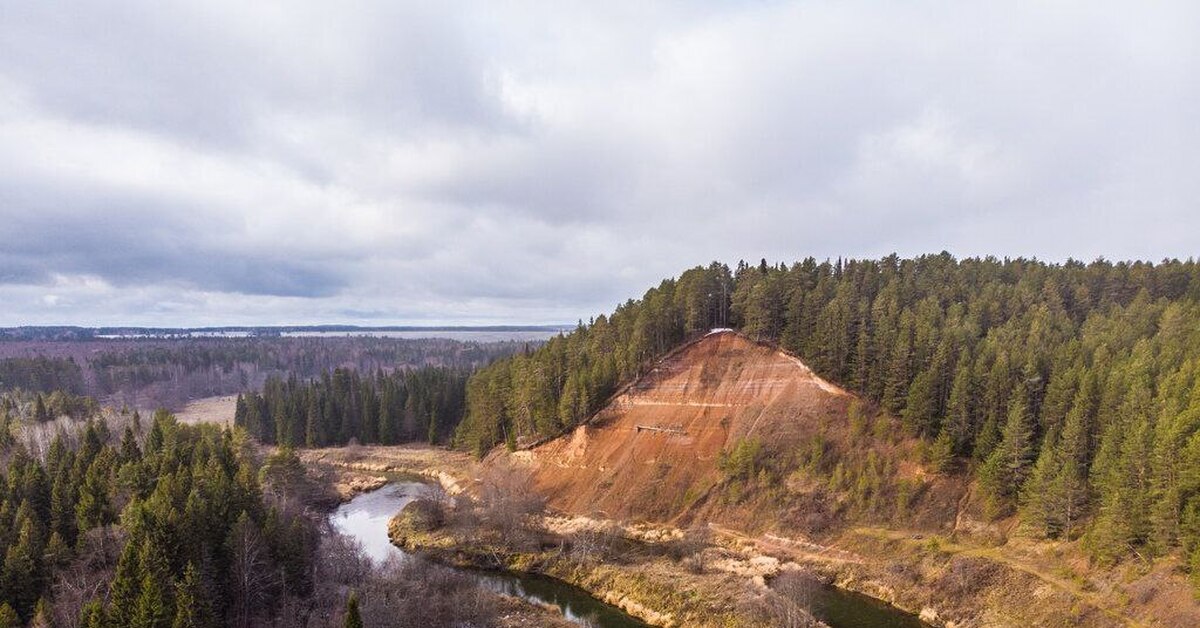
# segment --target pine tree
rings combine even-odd
[[[930,467],[937,473],[946,473],[952,468],[954,461],[955,454],[954,447],[954,438],[948,430],[944,428],[943,429],[929,447],[927,451],[927,461]]]
[[[967,448],[974,436],[975,425],[975,413],[974,409],[975,395],[972,372],[967,360],[960,359],[951,388],[943,430],[951,442],[954,454],[964,454],[969,453]]]
[[[887,410],[894,414],[900,414],[904,408],[906,401],[905,397],[910,386],[910,372],[912,356],[911,347],[911,317],[906,311],[898,336],[895,348],[892,352],[885,382],[882,403]]]
[[[1078,530],[1079,523],[1087,512],[1091,501],[1091,488],[1088,476],[1088,470],[1092,456],[1092,441],[1096,388],[1094,375],[1086,372],[1074,387],[1075,391],[1059,435],[1057,426],[1052,421],[1051,432],[1047,436],[1029,482],[1024,488],[1022,497],[1029,520],[1045,534],[1051,537],[1073,538]]]
[[[904,424],[909,433],[920,436],[927,435],[935,426],[937,404],[935,382],[936,374],[932,368],[919,374],[913,381],[909,389],[902,415]]]
[[[364,624],[359,611],[359,602],[357,593],[352,592],[348,599],[344,625],[347,628],[363,628]]]
[[[1149,388],[1136,384],[1129,388],[1120,410],[1123,421],[1112,425],[1105,435],[1101,447],[1103,457],[1098,457],[1092,473],[1099,495],[1098,516],[1084,543],[1095,557],[1109,563],[1141,545],[1149,539],[1151,530],[1150,514],[1152,503],[1150,466],[1153,433]],[[1134,381],[1142,379],[1136,375]]]

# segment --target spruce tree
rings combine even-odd
[[[946,433],[955,454],[969,453],[967,447],[973,438],[975,427],[973,377],[968,360],[960,359],[951,388],[942,432]]]
[[[137,628],[169,628],[174,614],[172,595],[172,582],[168,560],[162,547],[148,536],[142,543],[138,557],[138,572],[140,576],[139,593],[135,603],[131,625]]]
[[[99,599],[93,599],[82,606],[79,624],[79,628],[105,628],[109,626],[105,612],[103,602]],[[112,626],[119,626],[115,622]]]
[[[384,445],[394,445],[397,441],[391,403],[390,387],[385,384],[385,388],[381,393],[379,401],[378,415],[379,419],[380,442]]]
[[[357,593],[352,592],[349,597],[347,604],[345,619],[344,624],[345,628],[363,628],[364,624],[359,611],[359,602]]]
[[[141,581],[139,565],[138,544],[135,539],[130,538],[126,543],[122,550],[109,591],[109,603],[108,618],[113,626],[129,626],[133,621],[140,594]]]
[[[111,523],[115,518],[113,514],[108,495],[108,487],[110,482],[105,464],[97,462],[92,464],[88,469],[79,493],[79,500],[76,506],[76,524],[79,531],[85,531]]]
[[[184,571],[183,576],[176,584],[175,605],[175,613],[171,628],[206,628],[212,625],[211,613],[200,576],[198,571],[193,563],[189,563]]]
[[[14,609],[5,601],[0,604],[0,628],[21,628],[22,624],[20,618]]]
[[[997,515],[1006,512],[1012,501],[1027,479],[1036,454],[1034,439],[1034,419],[1029,410],[1026,388],[1019,384],[1013,393],[1010,407],[999,443],[980,470],[980,479],[988,491],[990,514]]]
[[[42,597],[38,602],[34,611],[33,617],[28,628],[53,628],[54,624],[51,606],[46,598]]]

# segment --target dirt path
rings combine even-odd
[[[938,537],[938,546],[940,551],[962,556],[983,558],[1003,564],[1008,567],[1028,574],[1058,588],[1100,610],[1109,616],[1132,626],[1142,627],[1148,625],[1127,614],[1124,609],[1112,605],[1103,593],[1087,590],[1075,581],[1062,577],[1030,563],[1020,560],[1009,553],[1004,552],[1002,548],[966,546]],[[922,535],[916,532],[864,527],[853,529],[853,533],[880,538],[908,542],[916,542]]]
[[[732,529],[722,527],[710,523],[709,528],[719,536],[750,544],[760,552],[774,556],[782,555],[796,561],[803,560],[818,562],[864,564],[866,560],[851,552],[810,542],[805,540],[788,538],[770,534],[751,536]]]

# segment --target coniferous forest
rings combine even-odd
[[[1143,557],[1180,549],[1200,571],[1200,265],[1192,261],[1051,264],[1030,259],[954,258],[946,253],[907,259],[804,261],[790,265],[740,263],[734,270],[718,263],[692,269],[532,352],[498,361],[474,374],[467,385],[467,414],[455,434],[456,444],[481,454],[500,442],[514,446],[564,432],[598,409],[620,384],[636,376],[667,351],[716,327],[734,327],[753,338],[773,342],[806,361],[817,373],[854,391],[886,413],[899,418],[909,436],[924,440],[927,465],[942,473],[968,473],[977,478],[992,517],[1018,513],[1038,534],[1055,538],[1080,538],[1098,561],[1113,561],[1134,552]]]
[[[263,443],[302,447],[340,446],[350,443],[393,445],[398,443],[418,441],[438,443],[450,436],[463,414],[465,387],[470,371],[462,368],[424,367],[363,375],[356,370],[341,368],[326,373],[320,378],[306,381],[273,377],[267,380],[261,393],[249,392],[238,397],[234,422]]]
[[[39,456],[22,447],[11,448],[8,466],[0,475],[0,548],[4,556],[0,576],[0,626],[63,624],[94,628],[117,626],[174,627],[249,626],[273,615],[281,601],[309,596],[319,530],[292,499],[267,498],[259,484],[295,476],[298,460],[284,450],[260,465],[243,439],[213,425],[191,426],[179,424],[167,412],[159,412],[147,427],[135,413],[120,434],[112,433],[104,420],[90,420],[72,432],[61,431]]]

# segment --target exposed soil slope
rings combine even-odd
[[[801,442],[807,435],[845,429],[847,407],[853,396],[818,377],[798,359],[730,331],[716,332],[675,351],[618,396],[589,422],[568,435],[537,446],[522,455],[536,463],[538,488],[549,498],[551,506],[570,512],[603,514],[610,517],[670,521],[692,509],[702,507],[706,492],[719,482],[718,458],[723,450],[733,447],[742,438],[768,443]]]

